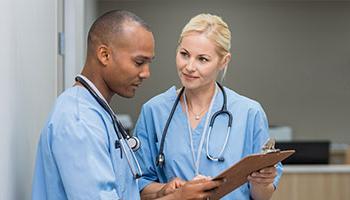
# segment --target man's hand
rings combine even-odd
[[[211,194],[211,190],[216,188],[220,186],[221,185],[221,181],[213,181],[206,179],[198,179],[196,180],[192,180],[185,183],[182,187],[177,189],[171,194],[173,198],[169,198],[171,199],[192,200],[201,200],[209,198]]]
[[[164,185],[157,193],[157,197],[161,197],[169,194],[173,192],[177,189],[183,186],[184,184],[185,186],[186,181],[185,181],[180,178],[177,177],[175,178],[171,181]]]
[[[211,180],[211,177],[210,176],[200,175],[200,174],[196,176],[191,180],[198,180],[202,179],[207,180]]]

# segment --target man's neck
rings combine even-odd
[[[81,74],[91,81],[99,91],[108,103],[110,103],[111,100],[114,93],[111,91],[105,82],[100,74],[101,73],[96,72],[96,70],[93,74],[91,71],[93,71],[88,69],[90,68],[86,66],[85,65]]]

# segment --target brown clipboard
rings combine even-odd
[[[251,173],[267,167],[272,166],[285,159],[295,153],[295,150],[286,150],[282,151],[277,152],[256,154],[250,155],[244,158],[214,178],[212,180],[224,180],[221,186],[212,191],[212,195],[211,195],[210,199],[213,200],[219,199],[229,193],[243,184],[247,182],[247,178]]]

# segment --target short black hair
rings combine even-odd
[[[135,22],[147,30],[151,32],[149,25],[142,19],[133,13],[128,11],[122,10],[112,10],[105,13],[96,19],[92,25],[89,31],[87,41],[87,47],[88,51],[93,50],[97,44],[109,44],[110,41],[116,37],[122,32],[123,28],[123,23],[128,21],[131,22]]]

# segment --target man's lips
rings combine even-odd
[[[139,87],[141,84],[141,82],[137,83],[132,84],[132,86],[137,87]]]

